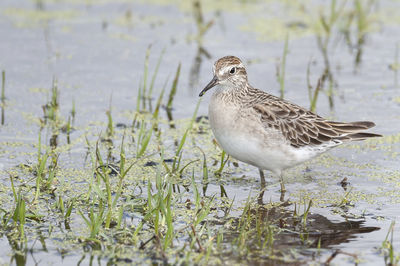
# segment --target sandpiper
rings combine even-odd
[[[246,69],[240,59],[234,56],[225,56],[215,62],[213,70],[213,78],[200,93],[200,98],[211,88],[215,87],[209,106],[209,119],[214,136],[222,148],[230,155],[238,160],[260,168],[261,183],[265,184],[264,176],[262,170],[269,170],[281,178],[281,192],[285,191],[282,176],[282,171],[306,161],[343,143],[355,140],[362,140],[372,137],[378,137],[382,135],[366,132],[365,130],[375,126],[374,122],[366,121],[360,121],[347,123],[330,121],[300,106],[267,93],[251,86],[248,82]]]

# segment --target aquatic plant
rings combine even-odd
[[[289,50],[288,49],[289,35],[287,32],[285,39],[283,53],[281,60],[280,68],[278,65],[277,68],[277,77],[280,87],[280,98],[282,99],[284,98],[285,86],[286,59],[287,55]]]

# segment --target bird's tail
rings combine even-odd
[[[341,133],[343,134],[339,137],[336,139],[345,140],[364,140],[368,138],[377,137],[382,137],[382,135],[374,133],[366,132],[361,132],[375,126],[374,122],[368,121],[359,121],[347,123],[330,121],[329,124],[334,128],[336,132]]]
[[[377,137],[382,137],[382,135],[373,133],[365,132],[361,132],[357,133],[354,133],[343,136],[338,139],[345,140],[349,140],[353,141],[364,140],[368,138]]]

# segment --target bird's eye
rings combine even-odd
[[[236,67],[232,67],[229,72],[231,74],[235,74],[236,71]]]

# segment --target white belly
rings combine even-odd
[[[278,145],[265,145],[264,143],[260,143],[260,139],[251,138],[247,135],[218,133],[218,130],[213,130],[215,136],[218,142],[227,153],[233,157],[241,161],[257,167],[264,170],[269,170],[279,175],[281,171],[302,162],[304,160],[299,160],[295,153],[294,154],[291,147],[282,147]]]
[[[295,148],[288,144],[280,134],[275,129],[266,130],[257,119],[252,120],[251,117],[246,117],[240,114],[241,110],[236,109],[235,106],[224,105],[223,108],[221,103],[215,101],[219,99],[213,99],[209,107],[209,117],[212,130],[217,141],[226,152],[233,157],[241,161],[265,170],[269,170],[280,176],[282,170],[291,167],[307,160],[319,154],[321,152],[316,152],[307,148]]]

